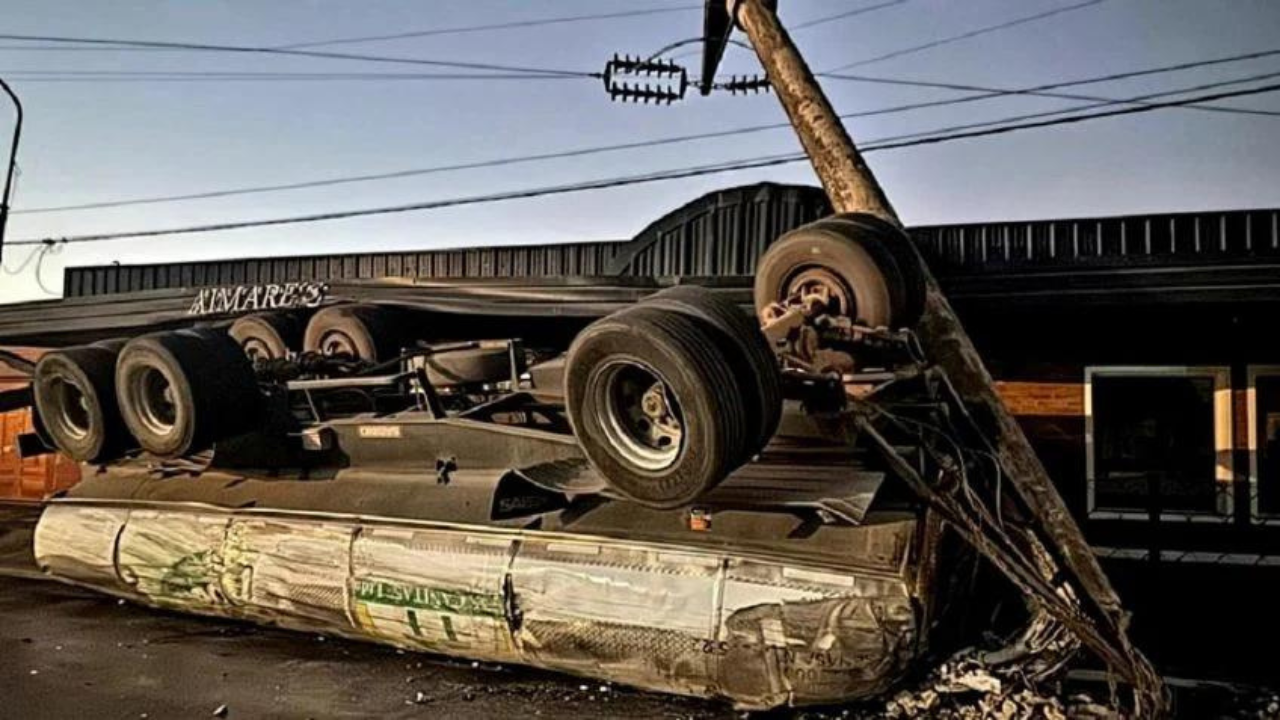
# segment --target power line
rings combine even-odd
[[[10,214],[33,214],[74,211],[219,198],[224,197],[315,188],[401,178],[577,157],[727,137],[790,127],[790,123],[780,122],[615,144],[395,171],[199,192],[12,210]],[[1013,95],[1036,94],[1049,90],[1180,71],[1202,67],[1256,59],[1280,54],[1280,48],[1237,55],[1039,85],[1029,88],[1009,90],[981,88],[986,94],[908,104],[842,114],[844,120],[960,104]],[[877,82],[916,84],[924,81],[896,81],[884,78],[873,78]],[[1082,96],[1078,98],[1108,102],[1140,102]],[[1192,103],[1185,106],[1203,110],[1210,107]],[[848,76],[848,79],[866,79],[859,76]],[[963,86],[967,91],[979,86]]]
[[[1280,91],[1280,84],[1272,84],[1248,89],[1203,95],[1190,98],[1142,105],[1052,119],[1006,125],[977,130],[956,132],[935,136],[919,137],[920,133],[903,136],[903,140],[885,139],[866,151],[886,150],[935,144],[957,140],[998,135],[1018,131],[1078,123],[1096,119],[1143,113],[1169,108],[1184,107],[1192,103],[1205,102],[1248,96]],[[994,125],[1002,121],[993,121],[987,124]]]
[[[44,248],[42,247],[35,247],[28,255],[25,260],[20,263],[17,268],[11,268],[0,262],[0,270],[6,274],[12,276],[20,275],[30,266],[37,256]]]
[[[1117,99],[1100,96],[1070,93],[1047,92],[1031,88],[1025,89],[999,88],[977,85],[902,80],[861,76],[831,76],[839,78],[877,84],[905,85],[976,92],[980,94],[952,99],[951,104],[983,100],[1014,95],[1058,99],[1110,102]],[[1189,109],[1234,114],[1242,114],[1268,116],[1280,116],[1280,111],[1198,104],[1185,106]],[[1123,100],[1125,102],[1142,103],[1135,100]]]
[[[788,32],[792,33],[838,20],[905,3],[910,0],[889,0],[874,5],[862,7],[832,15],[816,18],[794,25],[788,26]],[[650,54],[647,59],[653,60],[674,50],[693,44],[702,44],[706,39],[701,36],[697,36],[673,42]],[[727,42],[731,45],[753,52],[753,48],[750,44],[730,37]],[[673,60],[701,52],[699,49],[673,56]]]
[[[1036,86],[1023,92],[1034,90],[1046,90],[1064,87],[1113,81],[1191,69],[1258,59],[1280,55],[1280,48],[1264,50],[1204,60],[1190,61],[1140,70],[1119,72],[1082,80],[1066,81]],[[841,74],[835,71],[827,71],[816,75],[836,79],[879,81],[879,78],[870,78],[866,76]],[[949,86],[953,89],[975,89],[961,86]],[[910,81],[894,81],[902,83]]]
[[[33,273],[37,286],[46,294],[52,297],[58,297],[60,294],[48,287],[43,278],[43,265],[46,258],[51,254],[55,255],[61,253],[63,245],[46,244],[36,251],[37,257]]]
[[[813,27],[875,11],[881,9],[905,3],[909,0],[889,0],[880,3],[806,21],[787,27],[788,32],[791,33]]]
[[[12,210],[11,214],[32,214],[117,207],[133,205],[162,203],[331,186],[379,180],[394,179],[464,170],[489,168],[540,161],[562,159],[636,149],[744,134],[770,129],[790,127],[788,123],[776,123],[624,143],[510,157],[388,172],[287,183],[176,195],[161,196],[60,206]]]
[[[806,160],[807,156],[802,153],[770,156],[577,183],[407,204],[313,214],[159,229],[68,236],[57,240],[57,244],[65,244],[179,235],[335,220],[462,206],[580,192],[708,175],[732,171],[781,165]],[[871,152],[934,144],[1053,126],[1078,123],[1101,118],[1143,113],[1195,103],[1213,101],[1280,91],[1280,83],[1253,88],[1203,95],[1183,99],[1025,123],[961,132],[948,132],[943,128],[934,136],[901,140],[895,137],[881,139],[868,144],[863,152]],[[50,243],[47,238],[13,241],[12,246],[25,246]]]
[[[524,73],[379,73],[269,72],[205,71],[29,71],[0,71],[7,78],[29,83],[117,82],[122,83],[209,82],[230,82],[387,81],[470,81],[519,80],[524,81],[579,80],[579,76],[559,75],[540,75]]]
[[[449,35],[478,33],[491,31],[583,22],[618,18],[633,17],[699,10],[702,5],[680,5],[676,6],[586,15],[566,16],[466,26],[461,26],[388,34],[338,38],[281,45],[272,47],[285,50],[304,49],[336,45]],[[0,50],[33,51],[94,51],[99,52],[135,50],[182,50],[187,48],[123,47],[116,48],[86,47],[0,46]],[[903,3],[907,0],[896,0]]]
[[[897,106],[880,110],[877,114],[893,111],[960,104],[1015,95],[1019,95],[1063,99],[1111,102],[1113,98],[1076,94],[1050,92],[1060,88],[1114,81],[1258,58],[1276,55],[1280,55],[1280,49],[1218,59],[1190,62],[1150,69],[1117,73],[1079,80],[1057,82],[1019,89],[995,88],[977,85],[942,82],[896,79],[868,76],[827,73],[822,76],[833,79],[857,81],[869,83],[914,86],[955,90],[978,93],[968,96],[938,101],[930,101]],[[1280,116],[1280,112],[1266,110],[1195,104],[1186,107],[1192,109],[1225,113]],[[1140,100],[1126,100],[1141,105]]]
[[[1153,99],[1226,87],[1280,77],[1280,70],[1233,79],[1150,93],[1123,99],[1105,99],[1101,101],[1054,110],[1012,116],[995,120],[952,125],[946,131],[951,132],[1002,125],[1043,118],[1059,116],[1086,110],[1120,105],[1153,106],[1158,108],[1167,107],[1167,103],[1149,102]],[[936,130],[901,135],[896,139],[911,139],[936,134]],[[1189,107],[1186,103],[1179,107]]]
[[[431,29],[390,34],[340,38],[321,41],[300,43],[278,46],[283,49],[298,49],[347,44],[417,38],[445,35],[461,34],[582,22],[610,19],[692,11],[702,9],[701,5],[694,4],[587,15],[565,16],[469,26]],[[896,0],[902,2],[907,0]]]
[[[1016,26],[1100,4],[1106,0],[1087,0],[1075,4],[1063,6],[1039,13],[972,30],[914,46],[903,48],[861,60],[844,64],[826,71],[830,73],[875,63],[894,58],[916,53]]]
[[[598,73],[486,63],[387,56],[313,50],[182,42],[13,34],[0,34],[0,40],[108,46],[149,48],[250,54],[262,54],[400,64],[422,65],[460,69],[576,77],[598,77]]]

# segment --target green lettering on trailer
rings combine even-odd
[[[377,580],[357,580],[354,589],[354,600],[365,603],[448,613],[465,616],[504,617],[503,605],[501,596]]]

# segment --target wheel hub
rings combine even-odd
[[[605,402],[597,404],[597,421],[610,442],[621,456],[634,466],[645,470],[658,471],[671,466],[678,459],[683,439],[682,412],[678,401],[659,374],[647,366],[629,361],[618,361],[601,368],[594,379],[597,391]]]
[[[800,271],[787,285],[786,294],[788,304],[797,304],[804,308],[807,315],[830,314],[840,316],[852,316],[855,309],[852,291],[841,278],[826,268],[816,267]]]
[[[157,368],[146,368],[132,384],[129,390],[133,395],[134,404],[138,409],[138,417],[150,432],[159,435],[166,435],[174,430],[177,420],[177,405],[173,388],[167,377]]]
[[[52,381],[55,395],[59,398],[58,404],[61,408],[59,423],[67,433],[76,439],[81,440],[88,436],[91,422],[89,401],[82,389],[72,380],[62,377],[54,377]]]
[[[261,360],[268,360],[272,358],[272,351],[265,342],[258,338],[248,338],[242,345],[243,350],[252,363]]]
[[[338,331],[332,331],[324,335],[319,345],[322,354],[327,355],[346,355],[352,357],[358,357],[359,355],[356,343],[350,336],[345,333]]]

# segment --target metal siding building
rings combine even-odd
[[[421,279],[480,279],[582,276],[693,277],[750,275],[767,245],[786,231],[829,214],[827,198],[819,188],[760,184],[718,191],[699,198],[652,223],[631,240],[401,252],[262,258],[144,265],[75,267],[65,270],[65,295],[87,297],[171,289],[297,281],[365,281],[386,278]],[[1210,270],[1230,265],[1263,268],[1280,262],[1280,210],[1265,209],[916,227],[908,230],[933,270],[955,295],[978,278],[999,282],[1038,273],[1104,274],[1188,267]]]
[[[767,242],[786,231],[830,213],[825,195],[817,188],[759,184],[715,192],[696,200],[650,224],[632,240],[543,245],[316,256],[284,257],[143,265],[112,265],[68,268],[65,275],[65,294],[71,298],[182,288],[308,280],[372,280],[389,277],[420,279],[477,279],[582,276],[683,276],[750,275]]]

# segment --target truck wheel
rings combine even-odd
[[[755,319],[731,301],[704,287],[687,285],[669,288],[641,301],[640,307],[658,307],[689,315],[710,326],[710,331],[717,336],[744,394],[743,398],[748,410],[748,416],[755,420],[754,442],[747,446],[748,456],[753,455],[766,445],[775,433],[781,416],[783,397],[778,361]]]
[[[279,359],[287,356],[291,349],[300,347],[302,343],[302,330],[298,318],[288,313],[262,313],[239,318],[230,327],[228,333],[240,346],[251,361]]]
[[[33,376],[33,390],[37,414],[46,436],[60,452],[76,461],[94,463],[114,459],[130,448],[131,442],[120,418],[114,385],[114,370],[119,347],[119,343],[100,343],[48,352],[37,363]]]
[[[821,220],[787,233],[769,247],[757,265],[753,294],[757,312],[762,313],[770,304],[784,300],[797,293],[825,299],[829,313],[848,317],[870,327],[896,327],[900,318],[905,317],[905,292],[901,275],[885,244],[882,233],[851,222]]]
[[[144,450],[161,457],[178,457],[206,449],[215,442],[247,431],[259,420],[260,398],[251,365],[237,343],[224,333],[206,329],[196,329],[154,334],[133,339],[122,350],[116,364],[116,389],[121,415],[130,432]]]
[[[855,225],[854,232],[876,236],[879,240],[876,245],[885,249],[892,258],[901,278],[903,294],[901,316],[895,323],[900,327],[911,327],[919,320],[923,313],[925,301],[925,272],[921,257],[909,235],[902,229],[874,215],[863,213],[842,213],[822,221],[841,222]]]
[[[396,332],[389,312],[379,307],[366,305],[340,305],[323,309],[313,315],[306,327],[303,345],[304,350],[329,355],[345,354],[358,359],[376,363],[394,359],[400,352],[400,333]]]
[[[565,378],[567,410],[574,432],[588,458],[614,491],[648,506],[667,508],[686,505],[722,481],[743,460],[743,449],[754,432],[731,368],[715,336],[703,324],[683,313],[639,306],[596,321],[579,334],[569,350]]]

